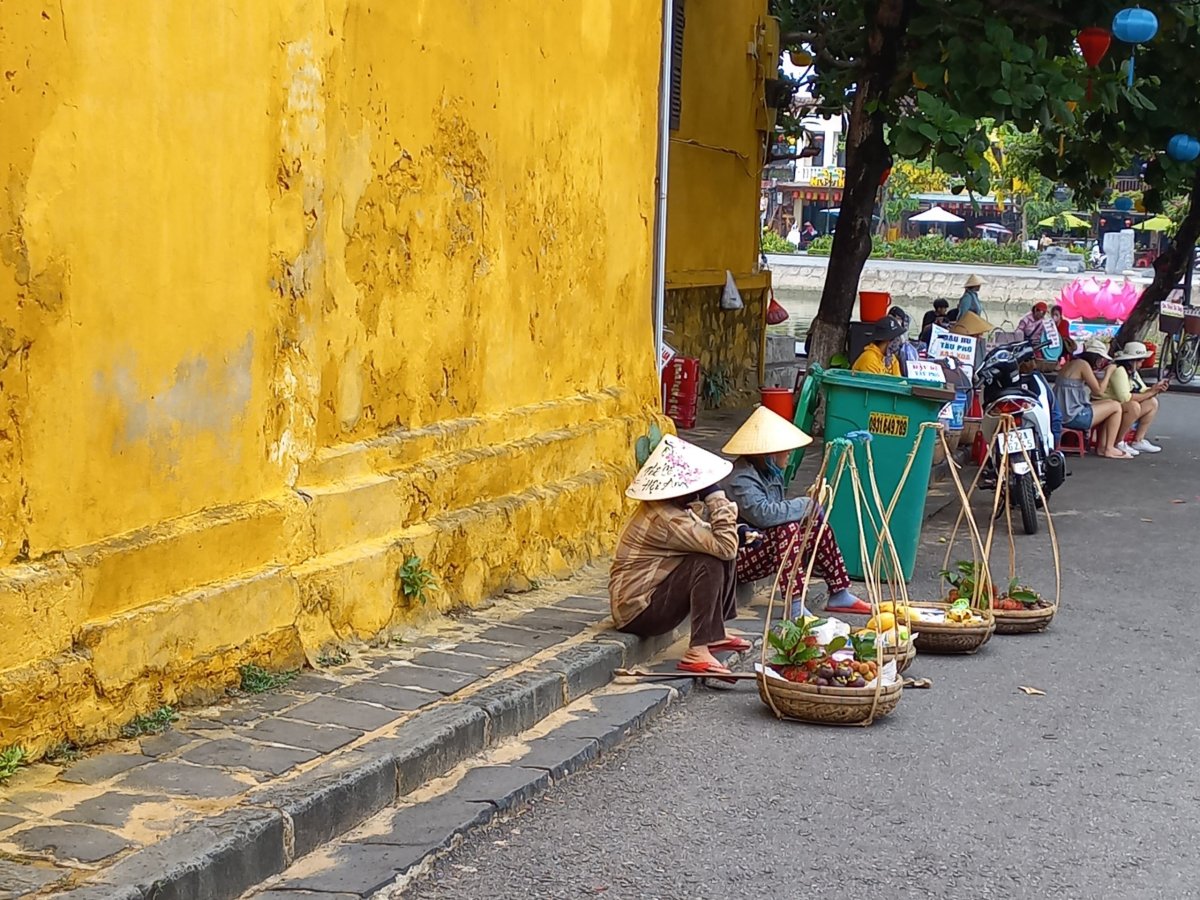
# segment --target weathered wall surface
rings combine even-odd
[[[445,584],[437,603],[472,602],[521,574],[564,572],[611,545],[636,438],[656,402],[649,306],[660,4],[655,0],[368,3],[364,0],[278,0],[222,6],[134,2],[33,5],[0,1],[0,56],[7,61],[0,91],[0,737],[36,752],[61,739],[94,740],[145,708],[222,691],[245,659],[291,662],[331,641],[368,637],[412,614],[395,578],[404,556],[419,554]]]
[[[768,18],[765,0],[687,0],[679,128],[670,134],[667,231],[667,341],[684,355],[700,357],[706,372],[721,371],[732,376],[739,390],[730,395],[730,403],[744,402],[747,391],[757,390],[764,329],[762,293],[769,287],[769,273],[759,271],[759,204],[766,123],[763,78],[776,72],[776,61],[770,51],[774,21]],[[733,274],[746,305],[742,311],[720,311],[718,306],[727,271]]]
[[[744,405],[758,396],[760,381],[759,361],[765,338],[765,307],[769,296],[764,289],[740,291],[746,308],[736,311],[722,310],[720,306],[722,287],[699,287],[668,291],[664,317],[674,333],[667,335],[668,342],[683,356],[699,358],[703,374],[710,377],[715,374],[730,387],[720,405],[724,407]]]

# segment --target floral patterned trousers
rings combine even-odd
[[[829,527],[821,529],[819,520],[812,525],[806,542],[803,538],[807,523],[791,522],[763,530],[763,538],[756,546],[740,548],[736,562],[737,582],[743,583],[773,576],[782,568],[781,585],[782,596],[790,600],[800,596],[810,557],[810,546],[816,542],[816,556],[813,573],[825,580],[831,593],[849,588],[850,580],[842,554]]]

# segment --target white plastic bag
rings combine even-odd
[[[727,269],[726,276],[726,281],[721,301],[721,308],[724,310],[740,310],[744,308],[744,304],[731,272]]]

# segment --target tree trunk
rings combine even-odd
[[[1145,289],[1131,312],[1113,340],[1112,349],[1119,349],[1129,341],[1138,339],[1145,325],[1157,314],[1159,306],[1170,294],[1188,269],[1188,262],[1200,237],[1200,169],[1193,177],[1188,210],[1169,249],[1154,261],[1155,276],[1151,284]]]
[[[881,0],[870,26],[863,75],[856,87],[846,137],[846,171],[841,204],[819,309],[807,342],[808,361],[827,365],[830,358],[844,348],[862,270],[871,250],[871,218],[888,154],[884,135],[885,117],[874,110],[888,106],[890,89],[896,78],[899,55],[915,0]]]

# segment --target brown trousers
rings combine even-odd
[[[725,561],[704,553],[693,553],[688,555],[652,593],[650,605],[620,630],[644,638],[667,634],[691,615],[691,646],[695,647],[721,641],[726,637],[724,622],[736,618],[736,560]]]

